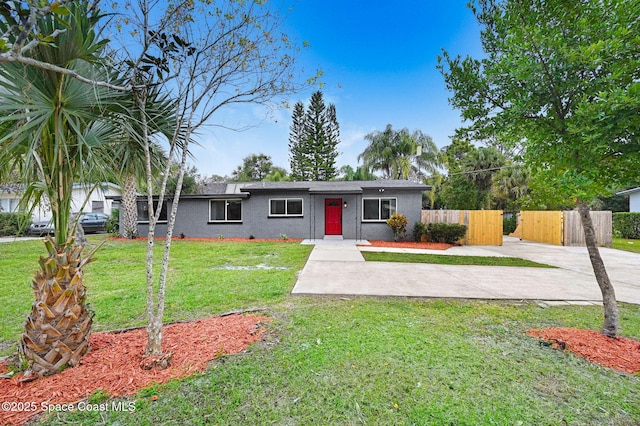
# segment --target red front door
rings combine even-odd
[[[325,235],[342,235],[342,199],[325,199]]]

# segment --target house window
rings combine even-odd
[[[104,202],[102,201],[92,201],[92,212],[98,212],[103,213],[104,211]]]
[[[210,205],[209,222],[242,222],[242,204],[241,200],[233,199],[225,200],[210,200]]]
[[[3,199],[0,199],[0,212],[6,212],[11,213],[20,211],[19,206],[19,202],[20,200],[16,198],[11,198],[5,199],[7,198]]]
[[[147,199],[143,201],[137,201],[137,205],[138,219],[139,222],[149,222],[149,217],[148,204]],[[167,222],[167,203],[165,202],[162,207],[158,220],[158,222]],[[158,204],[157,200],[153,202],[154,209],[157,209]]]
[[[397,198],[365,198],[363,201],[363,221],[384,221],[390,218],[392,214],[396,212],[397,206]]]
[[[300,198],[292,198],[290,199],[270,199],[270,205],[269,216],[284,217],[298,216],[297,217],[303,216],[303,200]]]

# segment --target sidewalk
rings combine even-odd
[[[449,298],[461,298],[562,301],[601,304],[601,294],[592,271],[585,247],[561,247],[520,241],[516,238],[507,238],[502,246],[468,246],[454,247],[444,251],[416,250],[419,252],[449,255],[513,256],[558,266],[558,269],[510,267],[468,266],[374,262],[365,262],[360,251],[390,251],[417,252],[409,249],[384,249],[372,247],[357,247],[355,240],[335,241],[306,241],[316,244],[305,267],[301,272],[292,294],[362,295]],[[636,278],[640,260],[639,254],[604,248],[601,251],[619,301],[640,304],[640,284]]]
[[[0,237],[0,243],[6,243],[18,241],[39,240],[43,240],[43,237],[26,237],[20,236],[22,237]]]

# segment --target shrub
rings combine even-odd
[[[435,242],[439,242],[451,244],[457,243],[457,241],[465,236],[467,228],[465,225],[444,223],[429,223],[427,226],[427,234],[430,241]]]
[[[416,242],[420,242],[422,240],[422,236],[427,234],[427,226],[425,223],[421,222],[415,222],[413,230],[413,235],[414,239]]]
[[[513,216],[509,218],[503,218],[503,235],[507,235],[514,232],[517,226],[517,216]]]
[[[30,222],[30,217],[23,213],[10,213],[2,212],[0,215],[0,236],[14,236],[23,235],[27,232]]]
[[[640,213],[636,212],[624,212],[622,213],[613,213],[612,219],[613,235],[617,237],[631,239],[640,239]]]
[[[398,241],[398,240],[403,238],[406,234],[406,227],[408,222],[407,217],[403,215],[398,213],[393,213],[391,217],[386,220],[387,225],[393,230],[394,234],[394,241]]]
[[[110,216],[105,225],[105,231],[112,236],[118,236],[120,231],[119,230],[119,209],[113,209]]]

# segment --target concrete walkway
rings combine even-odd
[[[355,240],[335,241],[315,240],[302,243],[316,244],[306,265],[300,274],[292,294],[360,295],[453,298],[505,299],[516,300],[526,299],[580,303],[601,303],[602,298],[592,270],[586,248],[580,247],[562,247],[521,241],[516,238],[505,237],[503,246],[471,246],[453,247],[445,251],[433,250],[393,249],[357,246]],[[376,262],[365,262],[360,251],[392,251],[430,253],[448,255],[510,256],[558,266],[558,269],[511,267],[465,266]],[[619,301],[640,304],[640,280],[636,277],[640,271],[640,255],[601,247],[601,254],[613,283]]]

